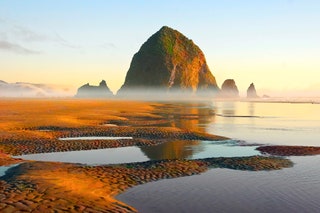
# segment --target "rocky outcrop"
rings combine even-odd
[[[255,87],[253,83],[252,82],[247,90],[247,98],[259,98],[259,96],[257,94]]]
[[[102,80],[99,85],[100,86],[92,86],[88,83],[80,87],[77,92],[76,97],[83,98],[88,98],[92,97],[93,98],[97,98],[112,97],[113,95],[113,94],[108,87],[105,80]]]
[[[222,85],[220,94],[219,96],[223,97],[232,98],[239,97],[239,91],[234,80],[235,79],[228,79],[224,81]]]
[[[159,31],[154,34],[143,44],[138,52],[134,55],[124,83],[118,92],[119,95],[127,94],[133,91],[141,90],[144,92],[155,90],[163,92],[180,91],[189,93],[210,92],[216,92],[218,89],[215,78],[210,71],[205,59],[204,55],[200,48],[196,45],[192,41],[176,30],[164,26]]]

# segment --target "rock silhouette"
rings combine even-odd
[[[232,98],[235,97],[239,97],[239,91],[234,80],[235,79],[228,79],[224,81],[221,88],[220,96],[223,97],[228,97]]]
[[[143,44],[138,52],[134,55],[124,83],[118,92],[119,95],[126,94],[131,92],[140,90],[145,93],[149,91],[155,90],[167,93],[175,91],[187,93],[212,92],[216,92],[220,89],[217,86],[215,78],[210,71],[207,64],[203,53],[198,46],[194,44],[192,40],[189,39],[179,32],[164,25],[159,31],[154,34]]]
[[[83,98],[88,98],[92,97],[96,98],[111,97],[113,96],[113,94],[108,87],[105,80],[102,80],[99,85],[100,86],[92,86],[88,83],[80,87],[77,92],[76,97]]]
[[[252,82],[247,90],[247,98],[259,98],[259,96],[257,94],[255,87],[253,83]]]

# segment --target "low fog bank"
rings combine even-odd
[[[282,102],[305,103],[320,103],[320,96],[292,96],[278,96],[272,97],[267,95],[259,96],[253,98],[249,98],[245,96],[232,97],[224,96],[218,91],[203,91],[193,92],[189,90],[183,91],[177,91],[171,90],[165,91],[161,90],[157,90],[146,88],[147,89],[133,90],[128,90],[114,96],[115,99],[128,100],[154,101],[199,101],[203,100],[205,101],[209,100],[222,101],[238,101],[261,102]]]
[[[197,92],[190,90],[169,90],[145,88],[143,89],[136,89],[126,90],[116,94],[115,96],[117,99],[126,100],[132,100],[153,101],[185,101],[200,100],[211,99],[217,97],[218,92],[214,90],[212,91],[205,91]]]
[[[0,81],[0,97],[29,98],[61,97],[72,97],[75,93],[75,89],[69,88],[71,87],[67,87],[56,85],[38,84],[23,82],[9,83],[2,81]]]
[[[155,101],[164,102],[178,102],[183,101],[187,102],[200,101],[238,101],[261,102],[272,102],[295,103],[307,103],[320,104],[320,95],[308,96],[304,96],[300,93],[296,93],[300,96],[296,96],[292,93],[288,96],[278,93],[285,96],[269,96],[265,95],[254,98],[247,98],[242,96],[238,97],[224,97],[216,90],[197,91],[197,92],[190,90],[160,90],[147,88],[136,90],[138,89],[130,89],[114,95],[111,92],[106,95],[100,93],[99,91],[96,95],[94,92],[82,97],[76,96],[77,91],[74,88],[55,85],[37,84],[20,82],[14,83],[7,83],[0,80],[0,97],[9,98],[11,97],[16,98],[69,98],[84,99],[117,100]],[[309,95],[307,92],[305,95]]]

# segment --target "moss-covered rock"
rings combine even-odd
[[[159,31],[154,34],[143,44],[138,52],[134,55],[129,69],[127,73],[125,81],[118,94],[123,94],[131,92],[136,89],[141,89],[145,91],[145,88],[152,89],[156,89],[162,91],[181,91],[194,93],[201,91],[209,91],[214,92],[218,90],[215,78],[210,71],[207,64],[203,53],[198,46],[194,44],[192,40],[189,39],[179,32],[164,25]]]

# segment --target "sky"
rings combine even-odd
[[[320,96],[320,0],[207,0],[182,0],[134,0],[67,0],[30,0],[26,1],[16,0],[0,0],[0,79],[10,83],[23,82],[53,84],[76,88],[86,83],[97,85],[104,78],[112,91],[116,92],[123,83],[132,58],[146,40],[164,25],[174,28],[195,42],[205,54],[208,66],[216,78],[219,88],[225,79],[234,79],[242,96],[253,81],[259,95],[284,96]]]

